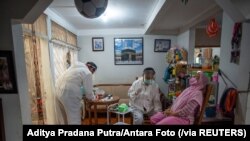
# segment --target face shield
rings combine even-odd
[[[89,63],[85,64],[87,65],[92,74],[94,74],[97,69],[97,66],[95,64],[87,62]]]

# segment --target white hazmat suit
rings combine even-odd
[[[161,106],[159,89],[158,84],[154,81],[149,85],[148,86],[144,84],[143,79],[144,78],[140,78],[134,82],[133,83],[128,92],[128,96],[130,97],[129,105],[133,108],[132,115],[133,113],[133,123],[134,125],[138,125],[143,124],[144,119],[143,115],[146,114],[149,116],[151,116],[157,112],[163,111],[162,110],[162,106]],[[136,94],[136,92],[140,89],[141,89],[140,93]]]
[[[92,78],[92,74],[84,63],[78,62],[74,64],[58,79],[56,86],[56,112],[57,124],[71,124],[80,125],[81,123],[81,113],[83,94],[85,95],[87,99],[92,100],[96,99],[95,98],[94,94],[92,93],[93,89]],[[81,91],[81,86],[84,90],[84,92]]]

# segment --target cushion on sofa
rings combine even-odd
[[[124,103],[128,104],[129,98],[128,93],[129,87],[130,89],[131,84],[100,84],[96,85],[93,87],[97,87],[104,90],[106,94],[112,94],[114,96],[118,96],[120,98],[119,103]]]

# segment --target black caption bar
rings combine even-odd
[[[166,126],[168,125],[162,126],[143,126],[121,125],[109,125],[111,126],[106,125],[90,126],[82,125],[76,126],[78,125],[23,125],[23,141],[34,140],[42,140],[46,141],[51,140],[66,139],[64,138],[70,139],[79,140],[85,137],[124,137],[128,136],[151,137],[167,137],[178,140],[182,139],[193,138],[217,138],[219,137],[224,138],[234,138],[238,140],[250,140],[250,126],[246,125],[238,126]]]

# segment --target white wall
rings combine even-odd
[[[194,29],[190,29],[187,31],[182,33],[177,36],[177,44],[181,47],[187,50],[188,54],[188,63],[190,64],[194,62],[194,55],[195,39],[195,31]]]
[[[81,48],[79,55],[79,60],[84,62],[91,61],[96,62],[98,69],[94,77],[94,84],[109,83],[132,83],[135,79],[136,76],[141,76],[144,68],[149,67],[153,67],[156,72],[156,80],[160,86],[161,90],[166,93],[167,87],[166,83],[162,80],[164,73],[166,66],[167,68],[166,57],[165,59],[166,53],[158,53],[154,52],[154,39],[171,39],[172,45],[176,44],[176,36],[166,36],[138,35],[139,36],[133,35],[120,36],[112,35],[104,35],[104,52],[92,52],[92,36],[78,36],[78,44]],[[114,65],[114,37],[144,37],[144,65]]]
[[[250,34],[250,29],[249,24],[243,24],[243,31],[241,45],[241,50],[240,63],[239,65],[233,64],[235,63],[230,63],[231,45],[231,41],[233,30],[234,22],[224,11],[223,16],[222,28],[221,45],[221,53],[220,55],[221,59],[220,68],[237,86],[239,90],[246,90],[247,88],[249,76],[250,67],[249,62],[250,57],[249,54],[249,49],[250,42],[248,38],[249,38]],[[235,118],[235,123],[238,124],[245,124],[247,107],[247,94],[242,93],[239,96],[237,103]],[[225,86],[222,80],[223,79],[219,79],[220,84],[219,89],[219,98],[220,98],[224,90]]]
[[[0,94],[0,97],[2,100],[3,111],[4,119],[5,135],[6,141],[20,141],[21,138],[22,140],[22,124],[25,123],[27,124],[32,122],[31,121],[29,117],[25,110],[26,106],[24,106],[21,111],[21,107],[20,96],[22,96],[25,94],[22,88],[20,88],[26,84],[24,83],[23,82],[23,77],[27,76],[26,75],[26,71],[24,75],[21,70],[23,65],[16,61],[19,60],[23,60],[20,58],[20,53],[25,54],[19,50],[18,49],[15,53],[13,50],[14,47],[8,45],[8,42],[12,42],[12,36],[7,36],[9,37],[6,37],[5,43],[1,48],[1,50],[8,50],[13,51],[14,63],[15,63],[16,77],[17,81],[18,93],[16,94]],[[13,25],[13,35],[16,35],[17,27]],[[8,35],[11,33],[11,28],[4,33],[9,32]],[[14,41],[13,40],[13,44],[18,44],[20,45],[20,42],[18,43]],[[18,57],[14,55],[19,54]],[[22,37],[21,34],[19,37],[23,38]],[[23,115],[20,114],[23,112]],[[22,115],[23,116],[25,117],[23,119]]]
[[[177,36],[177,43],[180,47],[185,49],[188,53],[188,57],[187,60],[190,64],[191,55],[190,52],[190,45],[189,47],[190,43],[190,30],[186,30],[188,31],[182,33]],[[194,52],[192,56],[193,56],[194,59]]]
[[[22,118],[22,123],[25,124],[30,124],[32,123],[31,116],[30,97],[28,91],[28,84],[26,68],[25,57],[24,50],[23,33],[21,24],[15,24],[12,26],[13,40],[15,56],[15,64],[17,69],[16,74],[17,76],[18,90],[20,101],[21,114]]]
[[[13,54],[15,65],[17,80],[18,94],[0,94],[0,98],[2,98],[3,106],[4,124],[6,141],[18,141],[23,138],[22,137],[22,124],[31,124],[31,117],[28,99],[26,96],[27,96],[27,89],[25,91],[25,87],[27,88],[27,81],[25,81],[26,77],[26,71],[22,70],[25,69],[24,58],[24,53],[22,45],[23,45],[22,38],[21,26],[19,25],[13,25],[12,28],[13,28],[13,32],[12,32],[14,36],[13,43],[15,47],[13,47],[14,49]],[[5,50],[10,50],[10,48],[6,48]],[[3,47],[7,47],[9,46],[5,46]]]
[[[216,55],[220,57],[220,48],[219,48],[215,47],[217,48],[212,48],[212,53],[213,57]]]
[[[10,102],[10,96],[12,95],[7,96],[9,97],[4,103],[5,104],[4,108],[4,114],[6,137],[6,141],[17,141],[21,139],[23,134],[22,133],[22,125],[25,124],[31,124],[31,111],[30,107],[28,91],[27,78],[25,61],[24,56],[23,38],[22,33],[22,28],[20,24],[13,24],[12,27],[13,39],[14,51],[14,55],[17,80],[18,92],[17,98],[13,95],[11,99],[13,100],[11,101]]]
[[[193,28],[190,29],[189,38],[189,42],[188,57],[188,63],[190,64],[194,62],[194,56],[195,42],[195,29]]]
[[[3,109],[4,119],[5,135],[6,141],[20,141],[20,140],[22,137],[22,121],[20,107],[20,103],[19,96],[16,94],[2,94],[1,93],[0,98],[2,98],[2,103]]]
[[[250,86],[247,86],[250,80],[247,79],[250,79],[250,71],[249,58],[250,60],[249,52],[250,46],[249,48],[250,42],[249,38],[250,36],[250,23],[244,23],[243,26],[243,35],[244,35],[242,39],[242,46],[244,46],[244,50],[242,51],[246,51],[242,53],[242,58],[244,58],[245,59],[244,64],[240,69],[241,69],[240,73],[244,72],[243,73],[247,76],[249,77],[244,77],[243,81],[244,85],[243,83],[244,87],[243,90],[245,90]],[[250,122],[250,92],[246,93],[244,93],[244,97],[242,98],[248,97],[246,98],[247,100],[247,106],[244,107],[248,108],[245,110],[247,111],[246,113],[246,117],[245,124],[248,124],[249,126]],[[247,83],[244,83],[245,82]],[[246,95],[248,96],[245,96]]]
[[[187,50],[188,52],[189,48],[189,42],[190,34],[190,30],[186,30],[188,31],[182,33],[177,36],[177,42],[179,46]]]

